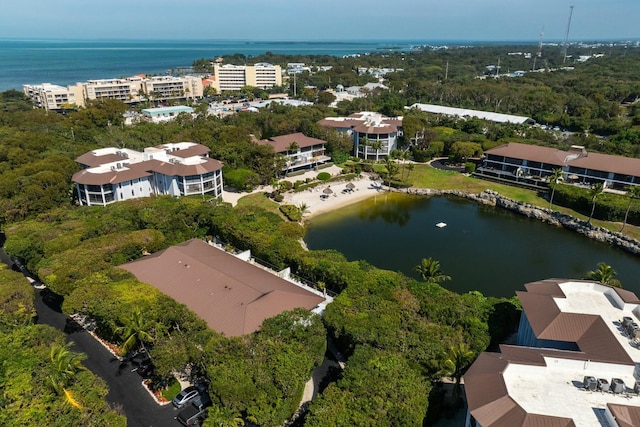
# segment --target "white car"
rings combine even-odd
[[[189,386],[183,390],[172,400],[172,404],[178,409],[183,407],[200,394],[198,389],[194,386]]]

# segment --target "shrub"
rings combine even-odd
[[[476,164],[472,162],[466,162],[464,168],[465,168],[465,172],[470,174],[475,172],[476,170]]]
[[[415,161],[421,163],[427,162],[432,158],[426,150],[413,149],[413,156]]]
[[[302,217],[302,214],[299,208],[293,205],[286,204],[280,206],[279,209],[290,221],[300,221]]]
[[[291,181],[280,181],[281,188],[282,188],[286,191],[288,191],[292,189],[293,187],[293,183],[289,182]]]
[[[274,201],[278,202],[282,202],[284,199],[284,195],[280,193],[276,193],[273,197]]]
[[[251,190],[259,181],[259,175],[249,169],[239,169],[232,169],[224,171],[224,183],[238,190]]]
[[[330,173],[326,172],[322,172],[317,175],[317,179],[321,181],[325,181],[331,178],[331,177]]]

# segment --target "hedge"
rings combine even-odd
[[[589,188],[584,188],[571,185],[564,185],[560,184],[556,188],[554,196],[553,203],[569,208],[587,215],[591,214],[592,202]],[[597,196],[593,217],[601,220],[623,222],[629,204],[629,198],[625,195],[614,194],[605,192]],[[633,200],[631,206],[628,217],[627,222],[634,225],[640,225],[640,200]]]

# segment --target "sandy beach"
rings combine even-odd
[[[308,219],[316,215],[328,212],[372,197],[384,191],[381,180],[373,180],[370,174],[363,173],[359,178],[349,181],[337,181],[321,184],[312,189],[299,192],[288,192],[284,194],[284,203],[300,206],[303,202],[307,207],[304,219]],[[224,201],[235,205],[239,199],[251,193],[240,193],[224,191],[223,196]],[[306,174],[284,179],[292,182],[316,177],[319,172],[311,171]],[[339,175],[341,171],[340,167],[333,166],[322,170],[330,173],[334,177]],[[270,186],[257,188],[254,192],[272,191]],[[350,189],[346,189],[349,182],[354,186]]]
[[[303,203],[308,207],[303,219],[308,219],[316,215],[335,210],[348,205],[353,204],[374,196],[384,191],[382,187],[381,181],[373,180],[368,174],[363,174],[361,178],[350,181],[338,181],[319,185],[312,189],[293,193],[285,193],[284,198],[284,202],[292,205],[299,206]],[[353,188],[346,188],[349,182],[353,184]]]

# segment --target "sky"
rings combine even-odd
[[[458,40],[481,41],[538,41],[542,32],[544,41],[564,41],[570,14],[570,6],[574,6],[569,35],[569,41],[621,40],[640,39],[640,30],[637,24],[640,13],[640,0],[324,0],[55,0],[4,0],[0,17],[0,39],[149,39],[172,40],[179,39],[288,41],[335,40]]]

